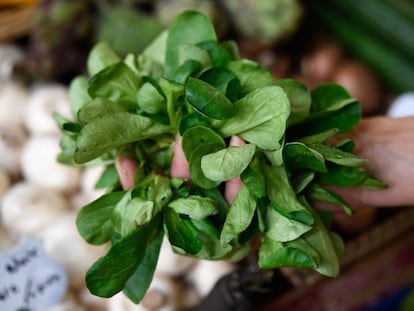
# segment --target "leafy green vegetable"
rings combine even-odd
[[[182,14],[138,55],[131,50],[123,60],[104,42],[93,47],[88,60],[89,77],[74,78],[69,89],[73,120],[53,115],[62,132],[60,162],[72,165],[102,165],[106,167],[96,186],[108,192],[82,208],[77,217],[78,231],[87,242],[94,244],[112,243],[108,253],[96,261],[86,274],[86,284],[93,294],[107,298],[122,291],[136,304],[141,301],[152,280],[162,241],[165,235],[175,253],[211,260],[240,260],[248,254],[253,237],[260,236],[258,265],[263,269],[287,266],[313,269],[327,276],[336,276],[339,272],[339,259],[344,250],[341,238],[329,230],[311,204],[318,200],[340,205],[348,215],[353,213],[345,201],[328,189],[328,185],[381,189],[385,185],[367,174],[363,168],[367,161],[352,154],[354,142],[347,140],[327,146],[329,139],[354,127],[361,118],[359,102],[350,96],[342,87],[332,84],[323,85],[309,92],[303,84],[292,79],[273,80],[270,71],[252,61],[240,59],[234,41],[218,42],[211,23],[203,14],[191,11]],[[120,182],[114,163],[118,156],[127,156],[138,162],[132,188],[120,192]],[[178,135],[182,135],[181,146],[189,166],[190,179],[170,177],[175,140]],[[238,177],[242,180],[241,189],[231,204],[224,199],[225,182]],[[241,146],[229,146],[229,140],[235,135],[247,141]]]

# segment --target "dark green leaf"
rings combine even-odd
[[[88,243],[99,245],[104,243],[110,240],[114,232],[111,221],[111,217],[116,205],[124,195],[124,192],[112,192],[107,194],[84,206],[78,213],[76,222],[79,233]]]
[[[308,194],[311,200],[324,202],[333,203],[338,205],[343,208],[346,214],[351,215],[355,212],[349,207],[347,203],[332,191],[329,190],[322,186],[315,183],[316,184],[313,184],[309,187]]]
[[[202,68],[201,64],[197,61],[190,59],[188,60],[187,60],[181,65],[177,68],[173,75],[172,79],[177,82],[180,83],[185,84],[189,77],[197,75],[201,70]]]
[[[286,165],[289,170],[297,170],[306,169],[318,172],[327,172],[327,170],[323,156],[317,151],[310,148],[304,144],[298,142],[286,143],[283,149],[283,155],[284,161]]]
[[[381,189],[385,189],[389,186],[388,185],[379,180],[376,179],[372,177],[368,176],[368,177],[363,180],[363,181],[356,185],[357,187],[367,189],[376,190]]]
[[[361,110],[359,102],[355,100],[355,101],[338,110],[330,111],[323,111],[313,114],[312,114],[301,122],[289,127],[289,131],[288,136],[292,139],[296,138],[298,139],[303,137],[304,133],[309,136],[334,129],[338,129],[341,132],[345,132],[353,128],[358,123],[361,118]]]
[[[221,120],[227,119],[232,117],[235,113],[233,105],[229,99],[221,92],[214,87],[207,83],[201,80],[194,78],[190,77],[187,82],[186,87],[186,94],[185,94],[187,102],[196,109],[203,114],[211,118]]]
[[[241,175],[241,179],[244,185],[249,189],[250,193],[256,197],[256,198],[260,198],[265,196],[265,185],[264,176],[261,170],[261,165],[260,167],[259,161],[255,161],[255,159],[253,159],[249,166],[243,171]]]
[[[192,112],[187,114],[181,119],[179,128],[179,132],[182,137],[186,131],[191,128],[194,127],[200,126],[204,128],[210,128],[211,126],[207,118],[196,112]]]
[[[143,259],[145,254],[145,249],[148,244],[152,242],[153,237],[159,232],[160,220],[156,218],[153,222],[134,231],[129,235],[116,241],[110,248],[107,254],[97,260],[87,272],[86,277],[86,284],[91,293],[97,296],[107,298],[112,296],[121,291],[125,286],[128,280],[134,273]]]
[[[352,187],[357,185],[363,181],[367,176],[366,172],[363,170],[358,168],[342,166],[338,165],[329,165],[329,170],[323,174],[319,174],[319,178],[322,183],[326,184],[330,184],[343,187]]]
[[[308,246],[303,250],[302,250],[292,246],[284,246],[282,242],[275,241],[267,237],[266,236],[259,250],[259,259],[258,263],[260,268],[265,269],[271,269],[283,267],[310,268],[315,268],[317,265],[310,255],[308,255],[306,250],[312,247]]]
[[[226,95],[228,99],[232,102],[236,101],[239,97],[240,93],[240,83],[236,76],[229,70],[225,68],[213,68],[206,71],[200,76],[200,79],[208,83],[216,88]]]
[[[155,236],[146,246],[144,255],[138,267],[132,275],[128,280],[123,290],[124,294],[132,301],[137,304],[141,301],[149,287],[152,281],[153,277],[156,267],[164,234],[163,230],[158,230]]]
[[[359,167],[367,163],[367,159],[362,159],[351,153],[342,151],[342,150],[329,146],[322,144],[310,144],[309,147],[317,151],[323,156],[325,160],[339,165],[353,167]]]
[[[311,91],[311,96],[312,98],[311,113],[315,113],[325,111],[331,111],[340,109],[345,106],[357,100],[352,98],[348,92],[342,86],[335,84],[329,83],[320,85]]]
[[[201,249],[203,244],[199,236],[196,228],[190,219],[185,218],[181,218],[180,215],[168,207],[164,212],[164,223],[169,240],[172,246],[179,249],[176,251],[182,251],[186,254],[193,255],[197,254]]]

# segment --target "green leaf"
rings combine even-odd
[[[311,135],[298,139],[299,141],[305,144],[318,144],[326,142],[328,139],[336,135],[339,131],[339,129],[335,128],[333,128],[317,134]]]
[[[164,30],[148,45],[146,46],[141,55],[144,59],[150,59],[152,64],[155,65],[154,62],[155,63],[161,66],[165,64],[166,52],[167,46],[168,30]]]
[[[111,297],[122,290],[125,286],[127,282],[139,266],[145,255],[145,247],[151,243],[153,238],[159,230],[160,223],[160,219],[155,219],[154,221],[134,231],[129,235],[116,241],[110,248],[107,254],[97,260],[87,272],[86,277],[86,284],[90,292],[94,295],[107,298]]]
[[[317,265],[311,256],[306,252],[310,247],[305,247],[305,250],[299,249],[293,246],[284,246],[282,242],[275,241],[270,238],[266,236],[259,250],[259,255],[258,264],[260,268],[265,269],[271,269],[283,267],[310,268],[315,268]]]
[[[221,243],[223,247],[228,244],[234,239],[236,239],[239,234],[246,230],[252,221],[256,208],[256,202],[254,198],[246,186],[242,186],[242,187],[231,205],[221,232],[220,239]]]
[[[350,208],[346,202],[333,192],[318,184],[314,183],[309,187],[308,194],[311,200],[324,202],[333,203],[339,205],[344,211],[347,215],[351,215],[355,212]]]
[[[214,87],[207,83],[201,80],[194,78],[190,77],[187,82],[185,90],[186,90],[185,96],[188,103],[200,112],[205,115],[211,118],[215,119],[222,120],[230,118],[235,114],[233,105],[229,99],[221,92]]]
[[[152,114],[156,114],[166,112],[167,110],[166,100],[162,94],[160,94],[156,87],[149,82],[144,82],[137,92],[136,96],[138,105],[141,109],[147,113]]]
[[[78,76],[73,79],[70,83],[68,92],[68,96],[70,104],[70,107],[73,117],[76,118],[79,110],[80,109],[92,100],[87,91],[88,87],[88,81],[86,77],[82,76]]]
[[[114,65],[122,60],[113,49],[109,45],[107,42],[99,42],[92,48],[89,54],[87,61],[87,69],[90,76],[94,76],[95,75],[102,70],[113,65]]]
[[[167,110],[168,116],[170,120],[170,124],[174,127],[178,127],[179,119],[181,115],[181,111],[179,98],[184,95],[185,90],[183,85],[173,81],[162,78],[159,81],[159,85],[167,101]]]
[[[239,97],[240,93],[240,83],[236,76],[229,70],[225,68],[221,67],[216,67],[206,71],[201,74],[200,79],[208,83],[213,86],[224,94],[225,94],[228,99],[232,102],[236,101]]]
[[[156,267],[162,243],[164,234],[163,230],[158,230],[154,238],[147,245],[144,251],[143,257],[138,267],[126,283],[123,292],[131,301],[137,304],[142,300],[150,285],[152,281]]]
[[[59,146],[60,144],[61,151],[57,156],[57,158],[56,158],[59,163],[76,166],[77,164],[74,160],[74,155],[76,147],[76,141],[78,134],[68,133],[63,132],[60,141]]]
[[[52,117],[59,128],[64,131],[71,133],[76,133],[80,132],[81,128],[81,125],[77,122],[73,122],[65,118],[59,114],[55,112],[53,114],[52,112]]]
[[[121,62],[104,69],[92,77],[89,81],[88,93],[93,98],[102,97],[112,101],[124,104],[127,108],[131,109],[135,108],[136,102],[136,93],[142,82],[140,77],[133,72],[127,65]]]
[[[221,146],[220,150],[225,148],[225,143],[222,137],[211,129],[203,126],[196,126],[187,130],[184,134],[182,138],[182,148],[185,155],[188,161],[190,158],[192,153],[198,146],[207,144],[212,145],[216,145]]]
[[[336,238],[332,239],[330,232],[326,229],[321,221],[317,217],[317,215],[314,215],[315,219],[315,224],[313,230],[304,235],[303,239],[319,254],[320,258],[318,265],[315,270],[323,275],[331,277],[335,277],[339,274],[340,268],[339,260],[337,255],[338,247],[338,242]]]
[[[241,94],[245,95],[258,88],[262,88],[270,85],[274,82],[270,71],[261,66],[257,63],[253,61],[244,59],[232,61],[228,64],[227,68],[234,73],[240,82],[241,86]]]
[[[334,129],[338,129],[340,133],[346,132],[354,127],[361,119],[361,109],[358,101],[354,100],[353,102],[338,110],[330,111],[323,111],[312,114],[301,122],[298,123],[289,127],[289,131],[288,135],[291,139],[302,138],[305,132],[307,137]]]
[[[181,214],[187,215],[192,219],[200,220],[209,216],[217,214],[218,210],[215,202],[211,199],[200,196],[195,195],[191,195],[186,198],[179,198],[169,203],[168,206],[173,209],[176,213]]]
[[[189,60],[191,60],[195,61],[200,64],[202,69],[205,70],[211,68],[212,65],[210,56],[209,55],[205,50],[197,46],[190,44],[183,44],[178,46],[178,53],[179,67]]]
[[[219,130],[223,136],[228,137],[233,135],[237,135],[250,142],[257,145],[260,148],[272,150],[281,148],[281,140],[284,136],[287,121],[290,111],[290,105],[285,93],[279,86],[268,86],[257,89],[251,92],[247,95],[234,103],[234,108],[237,114],[232,118],[226,120],[220,125]]]
[[[156,211],[154,207],[154,202],[143,199],[139,197],[131,198],[131,191],[128,191],[122,199],[117,205],[113,212],[112,217],[112,223],[115,231],[119,233],[123,237],[128,235],[139,227],[144,225],[148,223],[152,220],[155,215]]]
[[[115,166],[116,165],[108,165],[103,172],[99,178],[95,185],[95,189],[112,188],[114,188],[119,185],[119,178],[117,170]]]
[[[93,120],[93,119],[98,118],[115,113],[120,112],[126,112],[127,108],[122,104],[108,100],[104,98],[95,98],[87,104],[82,107],[78,112],[78,118],[81,123],[86,124]]]
[[[211,189],[219,185],[221,181],[214,181],[210,179],[205,176],[201,166],[201,162],[203,157],[207,154],[213,153],[223,149],[223,146],[220,144],[203,144],[196,147],[191,154],[189,162],[189,169],[191,178],[194,183],[205,189]]]
[[[268,208],[267,212],[265,216],[266,235],[270,238],[276,241],[282,242],[286,242],[294,240],[298,238],[304,234],[312,229],[312,226],[307,225],[299,221],[295,220],[290,217],[289,218],[283,215],[272,208]]]
[[[78,136],[75,154],[75,162],[82,163],[90,161],[115,148],[133,142],[148,138],[165,133],[170,131],[170,127],[159,124],[148,118],[141,116],[125,112],[121,112],[104,116],[94,120],[85,125]]]
[[[381,189],[385,189],[389,186],[388,185],[379,180],[376,179],[372,177],[368,176],[368,177],[363,180],[363,181],[356,185],[357,187],[367,189],[376,190]]]
[[[253,157],[256,149],[255,145],[250,144],[246,144],[240,147],[230,146],[228,148],[212,153],[205,155],[201,160],[201,168],[204,174],[208,179],[221,182],[229,180],[239,176],[246,169]]]
[[[319,179],[322,183],[334,185],[342,187],[352,187],[357,185],[361,183],[367,177],[367,173],[363,170],[358,168],[336,165],[330,165],[328,171],[322,174],[319,174]]]
[[[291,111],[288,122],[291,125],[299,122],[306,118],[309,114],[310,109],[311,105],[311,95],[308,91],[305,85],[296,80],[290,79],[282,79],[274,81],[274,85],[281,86],[286,93],[290,103]]]
[[[315,177],[315,173],[310,171],[306,171],[308,172],[305,172],[296,176],[292,176],[292,180],[291,180],[293,188],[296,194],[298,194],[302,192],[314,179]]]
[[[190,59],[185,61],[182,65],[180,65],[174,73],[172,79],[177,82],[183,84],[185,84],[190,76],[196,76],[200,72],[202,68],[201,64],[197,61]]]
[[[314,223],[314,219],[313,218],[309,212],[304,210],[302,211],[297,211],[287,212],[274,204],[271,204],[271,207],[279,213],[285,217],[292,220],[301,222],[302,223],[310,226]]]
[[[187,130],[192,128],[195,127],[200,126],[204,128],[210,128],[210,124],[207,118],[200,114],[196,112],[192,112],[187,114],[181,119],[179,127],[179,132],[181,136],[184,136],[184,134]]]
[[[359,167],[367,163],[367,159],[362,159],[351,153],[342,151],[342,150],[329,146],[321,144],[312,144],[308,146],[321,154],[325,159],[325,160],[339,165],[353,167]]]
[[[285,145],[283,149],[283,156],[286,167],[290,170],[298,170],[305,169],[312,170],[318,172],[327,172],[327,169],[325,165],[324,157],[318,152],[299,142],[292,142]]]
[[[339,85],[331,83],[325,83],[327,84],[322,84],[312,90],[311,95],[312,98],[311,113],[315,113],[317,112],[338,110],[356,101],[356,99],[352,98],[345,88]]]
[[[212,40],[207,40],[209,41],[203,41],[197,44],[197,46],[207,51],[210,57],[213,67],[225,67],[232,59],[232,57],[230,53],[221,45],[216,41]]]
[[[308,210],[298,199],[296,194],[291,185],[290,180],[284,167],[273,166],[269,165],[265,165],[263,169],[266,179],[266,192],[268,197],[273,204],[286,213],[301,211],[307,212]]]
[[[166,78],[172,78],[172,75],[179,66],[179,53],[178,49],[180,45],[186,44],[195,45],[201,42],[210,40],[217,41],[214,27],[209,19],[204,15],[198,12],[192,11],[186,11],[175,18],[174,22],[169,27],[166,49],[165,68],[165,74]]]
[[[111,216],[117,204],[125,194],[124,192],[112,192],[101,196],[101,197],[86,205],[80,210],[77,216],[76,224],[79,232],[83,239],[85,239],[89,244],[100,245],[110,240],[114,232],[111,221]]]
[[[266,196],[265,189],[265,182],[264,175],[262,171],[262,167],[260,165],[260,161],[256,160],[254,157],[249,166],[242,172],[241,177],[242,183],[248,188],[250,192],[254,197],[259,198]]]
[[[164,211],[164,223],[168,237],[169,241],[176,251],[180,252],[184,254],[195,255],[202,249],[203,243],[199,236],[196,228],[190,219],[185,218],[181,218],[180,215],[170,208],[169,208]]]

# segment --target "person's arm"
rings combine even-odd
[[[334,190],[355,209],[363,207],[388,207],[414,205],[414,116],[412,117],[398,118],[376,117],[363,119],[348,136],[356,143],[354,152],[359,156],[368,160],[368,163],[365,168],[372,176],[380,180],[388,185],[387,189],[379,190],[369,190],[354,188],[335,188]]]

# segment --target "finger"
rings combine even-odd
[[[181,136],[177,135],[174,145],[174,152],[171,165],[171,177],[186,178],[190,178],[189,168],[189,164],[182,149],[181,142],[182,141]]]
[[[121,156],[117,158],[115,163],[116,167],[119,177],[122,188],[125,190],[132,188],[134,184],[134,177],[135,171],[138,165],[138,163],[134,159],[127,157]]]
[[[235,178],[230,180],[226,182],[225,187],[225,191],[224,196],[226,200],[229,204],[233,204],[232,203],[239,192],[241,187],[242,187],[242,182],[239,176]],[[243,140],[236,136],[232,136],[229,143],[230,146],[241,146],[245,144]]]

